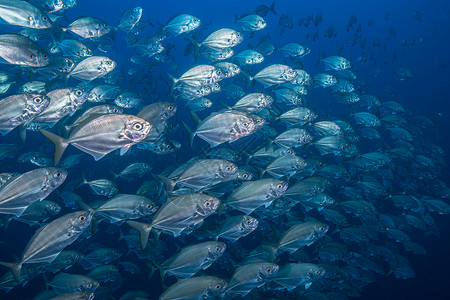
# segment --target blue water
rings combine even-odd
[[[450,4],[446,1],[438,0],[431,3],[424,1],[348,1],[285,1],[277,0],[275,7],[277,15],[270,13],[265,17],[267,27],[250,38],[246,35],[244,41],[234,49],[236,54],[250,45],[256,46],[261,37],[269,33],[272,42],[280,47],[289,42],[303,43],[311,48],[311,53],[300,60],[311,75],[323,71],[323,65],[317,63],[320,54],[333,55],[338,53],[350,60],[357,75],[366,81],[361,90],[375,95],[383,101],[398,101],[415,115],[427,116],[434,124],[432,141],[442,147],[447,154],[444,158],[447,166],[450,149],[450,108],[448,87],[450,80],[449,60],[450,46]],[[361,289],[360,299],[449,299],[450,295],[448,291],[450,260],[450,220],[448,215],[433,214],[441,237],[416,235],[414,241],[424,246],[428,253],[424,255],[402,253],[409,261],[416,274],[412,279],[397,279],[392,275],[376,275],[376,281]],[[217,29],[225,27],[238,29],[234,16],[252,12],[260,4],[270,5],[270,1],[155,1],[79,0],[79,4],[66,12],[66,18],[71,20],[79,16],[95,16],[115,27],[122,11],[131,6],[139,6],[143,8],[142,20],[150,20],[154,27],[147,26],[141,36],[151,36],[161,24],[165,25],[172,16],[183,13],[194,15],[206,23],[211,22],[210,27],[203,32],[203,36]],[[96,163],[90,156],[84,155],[81,163],[69,172],[67,182],[79,181],[81,170],[88,174],[88,178],[111,178],[110,170],[122,170],[130,160],[152,163],[154,174],[159,174],[168,166],[174,163],[184,163],[208,146],[197,138],[192,148],[181,125],[172,137],[183,145],[175,154],[161,155],[141,152],[122,157],[111,154]],[[196,63],[192,55],[184,56],[183,52],[188,42],[181,35],[162,41],[163,45],[174,44],[173,59],[176,63],[176,70],[169,64],[159,64],[149,76],[156,79],[158,94],[144,92],[142,86],[136,90],[143,97],[145,105],[157,101],[174,101],[167,95],[168,87],[165,72],[179,75]],[[13,221],[6,232],[0,232],[0,261],[14,261],[19,257],[36,228]],[[148,279],[148,271],[143,261],[134,257],[130,259],[144,270],[141,274],[122,273],[123,283],[113,294],[116,299],[129,290],[143,290],[149,295],[149,299],[156,299],[163,291],[158,274]],[[127,47],[124,32],[119,31],[115,39],[116,50],[105,55],[117,62],[119,68],[125,71],[134,66],[128,58],[137,53],[136,49]],[[7,294],[0,292],[0,299],[30,299],[45,288],[45,280],[42,274],[25,286],[15,288]],[[93,238],[107,247],[127,249],[125,243],[118,240],[118,233],[112,231],[106,223],[101,223],[97,234]],[[362,24],[361,37],[367,40],[367,46],[362,50],[359,42],[351,44],[355,29],[347,33],[346,26],[351,15],[357,16],[357,24]],[[51,151],[52,146],[40,133],[30,133],[22,152],[33,151],[44,145]],[[11,161],[0,165],[0,172],[27,172],[35,167]],[[179,108],[173,121],[180,123],[184,121],[192,126],[192,118],[180,99],[176,101]],[[208,96],[214,103],[212,108],[198,114],[202,118],[223,108],[220,102],[226,101],[219,93]],[[322,13],[323,21],[320,25],[298,26],[299,18]],[[294,27],[280,34],[279,17],[286,13],[293,18]],[[130,183],[117,179],[122,193],[135,193],[142,179]],[[408,67],[414,76],[410,79],[401,82],[395,78],[395,71],[400,67]],[[329,91],[316,90],[307,97],[309,103],[319,109],[313,100],[329,97]],[[84,186],[77,191],[88,202],[100,199],[92,194],[88,187]],[[169,252],[174,253],[178,250],[173,238],[163,234],[160,238],[170,246]],[[18,133],[12,133],[0,139],[0,143],[19,143]],[[279,52],[265,59],[264,65],[283,61],[283,57]],[[444,167],[439,178],[449,185],[450,172]],[[331,25],[338,35],[332,38],[324,38],[324,33]],[[16,27],[0,25],[0,32],[18,31]],[[307,34],[319,31],[318,40],[306,39]],[[70,146],[64,156],[82,153]],[[196,240],[191,237],[182,237],[183,244],[193,244]],[[220,269],[218,274],[209,274],[229,279],[229,274]],[[72,273],[84,273],[79,265],[68,270]],[[132,88],[131,82],[125,79],[120,85],[124,88]],[[396,95],[387,94],[386,86],[393,86]],[[269,297],[270,293],[260,293],[255,300]],[[247,248],[251,249],[255,240],[247,239]],[[58,196],[54,193],[47,198],[58,202]],[[401,45],[404,40],[414,41],[414,45]],[[386,46],[374,47],[373,43],[378,40]],[[398,34],[394,37],[389,37],[390,27]],[[420,12],[421,20],[414,18],[415,11]],[[176,281],[172,277],[166,281],[168,286]],[[360,61],[366,55],[373,55],[371,59]],[[343,110],[338,104],[330,110]],[[136,114],[138,110],[129,110],[129,114]],[[84,248],[90,240],[81,242]],[[94,299],[104,299],[100,293]],[[381,71],[380,75],[374,77],[375,71]],[[74,85],[79,82],[71,78]],[[257,65],[253,70],[261,70]],[[394,54],[398,59],[393,62]],[[367,25],[370,19],[373,25]]]

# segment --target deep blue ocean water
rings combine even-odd
[[[311,48],[311,53],[300,60],[305,68],[313,74],[323,71],[323,65],[317,63],[320,54],[332,55],[338,53],[351,61],[359,77],[365,80],[364,91],[375,95],[384,101],[395,100],[402,104],[414,114],[426,116],[434,123],[433,140],[444,149],[447,167],[450,150],[450,109],[448,88],[450,83],[450,4],[445,1],[345,1],[285,1],[277,0],[275,6],[278,15],[270,13],[265,17],[268,26],[250,39],[247,34],[244,41],[236,47],[235,52],[257,44],[260,38],[269,32],[272,43],[279,46],[289,42],[303,43]],[[405,254],[416,274],[412,279],[397,279],[392,275],[376,275],[376,281],[362,289],[360,299],[450,299],[448,271],[450,267],[450,216],[433,214],[439,229],[440,237],[420,235],[420,240],[414,240],[426,248],[427,255]],[[131,6],[143,7],[142,21],[150,20],[155,27],[147,26],[142,35],[150,36],[157,30],[158,24],[165,24],[172,16],[183,13],[192,14],[211,26],[202,35],[223,27],[236,28],[235,16],[251,12],[260,4],[270,5],[271,1],[209,1],[79,0],[79,4],[66,12],[67,19],[71,20],[79,16],[92,16],[97,17],[115,26],[123,10]],[[174,101],[167,95],[168,85],[164,72],[180,75],[195,63],[192,55],[186,57],[183,53],[188,41],[179,36],[163,41],[163,45],[169,43],[175,46],[172,56],[178,69],[168,65],[159,66],[152,75],[158,83],[158,94],[146,94],[140,90],[148,104],[154,101]],[[181,142],[182,148],[174,154],[160,155],[138,152],[132,160],[151,163],[155,174],[162,172],[168,165],[187,161],[202,149],[198,144],[191,148],[182,125],[174,135],[174,139]],[[14,261],[20,255],[36,227],[14,222],[6,232],[0,232],[0,261]],[[110,177],[110,169],[119,170],[127,165],[127,156],[121,157],[111,154],[106,158],[96,162],[89,156],[83,156],[82,162],[69,175],[67,182],[81,180],[79,175],[82,170],[91,178]],[[158,275],[148,280],[146,271],[142,274],[131,275],[124,272],[124,282],[114,295],[119,296],[129,290],[145,290],[149,295],[149,299],[157,299],[162,291]],[[134,66],[128,59],[138,51],[126,45],[124,32],[119,31],[115,39],[116,50],[105,55],[116,61],[119,67],[125,71]],[[42,275],[24,287],[16,288],[6,294],[0,292],[0,299],[32,299],[37,292],[45,288],[45,281]],[[363,50],[358,42],[352,46],[355,28],[347,32],[346,26],[351,16],[357,16],[357,23],[362,25],[360,36],[368,42]],[[23,151],[35,150],[41,146],[53,148],[40,133],[30,133]],[[97,241],[108,247],[125,247],[122,241],[117,241],[117,233],[97,236]],[[25,172],[32,169],[31,165],[8,162],[0,166],[0,172]],[[192,126],[193,122],[187,110],[178,99],[179,109],[174,120],[180,124],[182,120]],[[122,193],[134,193],[143,180],[130,182],[117,179]],[[322,13],[323,21],[320,25],[299,26],[299,19]],[[283,13],[292,16],[294,26],[281,34],[278,20]],[[214,104],[210,111],[198,113],[202,118],[222,108],[220,101],[226,101],[216,94],[210,97]],[[395,78],[395,71],[401,67],[408,67],[414,76],[408,80],[400,81]],[[99,199],[85,186],[79,189],[79,194],[88,202]],[[16,132],[0,138],[0,143],[18,143],[19,139]],[[314,97],[328,97],[329,93],[324,91],[314,91],[307,99],[314,107]],[[265,64],[279,62],[284,58],[277,52],[266,59]],[[450,186],[450,172],[444,167],[439,178]],[[337,33],[337,37],[327,38],[323,34],[331,26]],[[15,27],[0,25],[0,32],[17,31]],[[307,34],[316,32],[320,34],[316,42],[306,38]],[[65,155],[81,153],[76,148],[70,146]],[[131,88],[131,83],[124,79],[122,87]],[[74,272],[84,272],[80,266],[69,269]],[[100,232],[106,232],[107,226],[101,223]],[[382,43],[385,47],[374,47],[376,41]],[[394,30],[397,36],[389,36],[389,30]],[[55,193],[48,198],[56,201],[57,197]],[[387,87],[392,87],[395,93],[388,93]],[[328,108],[340,110],[342,106]],[[101,294],[94,299],[103,299]],[[170,238],[162,236],[166,240],[170,243]],[[175,282],[172,277],[167,283]]]

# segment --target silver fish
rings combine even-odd
[[[216,277],[210,276],[200,276],[192,278],[182,279],[178,281],[172,285],[160,296],[159,300],[176,300],[210,299],[212,300],[223,294],[227,286],[227,282],[224,280]]]
[[[176,197],[167,200],[165,204],[160,208],[154,217],[152,223],[148,224],[131,221],[125,222],[129,225],[139,231],[141,239],[141,246],[143,250],[146,247],[149,234],[152,228],[171,233],[175,237],[179,236],[187,228],[194,225],[201,224],[202,220],[215,212],[220,204],[220,200],[212,196],[201,194],[189,194]]]
[[[107,57],[99,56],[91,56],[81,61],[67,74],[67,78],[72,77],[76,78],[80,80],[91,81],[97,78],[105,75],[114,70],[117,64],[112,60]]]
[[[27,207],[33,203],[44,199],[65,181],[67,174],[67,172],[62,169],[56,168],[39,168],[16,177],[7,182],[0,190],[0,214],[11,214],[19,217]]]
[[[50,105],[50,99],[46,96],[38,94],[20,94],[18,95],[14,95],[0,100],[0,111],[2,112],[0,115],[0,134],[5,135],[18,126],[30,122]]]
[[[161,277],[164,278],[167,273],[175,275],[178,278],[186,278],[194,276],[199,270],[205,270],[219,258],[222,256],[226,249],[226,243],[210,241],[188,246],[183,249],[173,257],[170,258],[158,266],[161,272]]]
[[[68,139],[62,138],[50,132],[41,129],[40,131],[55,144],[55,151],[54,160],[57,164],[68,145],[71,144],[83,151],[93,156],[95,160],[99,160],[107,154],[117,149],[121,149],[122,153],[126,152],[130,146],[144,139],[153,128],[149,123],[142,119],[131,115],[109,114],[88,119],[73,130]]]
[[[0,34],[0,60],[14,65],[19,65],[33,67],[46,67],[49,63],[49,59],[47,55],[41,48],[39,45],[28,38],[24,36],[17,34],[9,33],[11,34]]]
[[[200,19],[191,15],[185,14],[181,14],[171,19],[166,26],[163,27],[163,31],[167,31],[168,32],[175,36],[176,36],[180,34],[192,31],[199,27],[201,23]]]
[[[77,212],[69,213],[38,229],[25,249],[22,259],[17,263],[10,263],[0,262],[0,264],[10,268],[17,281],[20,281],[20,272],[24,264],[37,263],[49,263],[53,261],[63,249],[75,241],[84,231],[90,224],[92,219],[92,213],[84,211],[79,211]]]
[[[0,20],[8,24],[13,25],[38,29],[44,29],[53,26],[48,16],[44,13],[38,8],[31,4],[27,2],[19,0],[2,0],[0,3]]]
[[[104,21],[94,17],[81,17],[70,23],[66,28],[62,28],[63,31],[69,31],[80,37],[85,38],[95,38],[100,37],[107,34],[111,31],[111,27]]]

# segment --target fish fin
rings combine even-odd
[[[53,142],[55,146],[54,159],[54,163],[56,166],[60,160],[65,150],[69,144],[70,143],[67,143],[65,139],[44,129],[39,129],[40,132],[47,138],[52,142]]]
[[[144,250],[148,242],[149,234],[151,230],[152,226],[150,224],[142,223],[134,221],[127,221],[126,223],[133,228],[139,231],[140,235],[141,248]]]
[[[273,262],[276,256],[277,248],[275,247],[270,246],[266,245],[260,245],[261,249],[269,253],[269,262]]]
[[[274,8],[275,4],[275,0],[271,5],[270,7],[270,11],[274,12],[272,13],[276,15],[277,15],[277,13]]]
[[[120,155],[122,156],[127,153],[131,146],[127,146],[120,149]]]
[[[0,135],[4,136],[6,135],[14,129],[15,128],[10,128],[6,129],[0,130]]]
[[[304,286],[306,290],[313,284],[311,283],[306,283],[308,284],[304,284],[306,285]]]
[[[211,148],[218,147],[216,146],[223,144],[221,143],[217,143],[210,141],[207,142],[209,143]]]
[[[8,268],[9,268],[17,282],[20,282],[20,274],[23,264],[21,263],[16,263],[0,262],[0,265],[4,266]]]

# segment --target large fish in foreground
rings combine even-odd
[[[2,0],[0,3],[0,23],[6,23],[6,24],[19,26],[37,29],[43,29],[48,28],[52,26],[52,24],[49,17],[38,8],[29,3],[25,1],[15,0]]]
[[[33,237],[26,247],[22,259],[17,263],[10,263],[0,262],[0,264],[9,268],[18,282],[20,280],[20,272],[24,264],[35,263],[49,263],[53,261],[64,248],[74,242],[85,229],[90,225],[92,218],[92,213],[85,211],[79,211],[64,215],[43,227],[37,230]]]
[[[48,108],[50,101],[49,97],[38,94],[21,94],[10,96],[1,100],[0,101],[0,135],[5,135],[18,126],[29,122],[47,108]]]
[[[42,134],[51,140],[55,145],[54,163],[57,164],[68,145],[71,144],[81,150],[93,156],[95,160],[99,160],[107,154],[115,150],[122,148],[121,154],[126,152],[131,146],[145,138],[153,127],[146,121],[138,117],[131,115],[111,114],[100,116],[95,116],[86,120],[73,130],[68,139],[63,138],[46,130],[40,130]]]
[[[18,176],[8,181],[0,190],[0,214],[7,214],[16,216],[20,216],[28,206],[37,201],[44,200],[47,196],[64,182],[67,176],[67,172],[62,169],[49,167],[51,168],[39,168]]]
[[[12,33],[6,34],[0,34],[0,63],[6,63],[16,65],[26,66],[31,67],[46,67],[49,63],[49,59],[47,55],[37,43],[24,36],[18,34]]]

